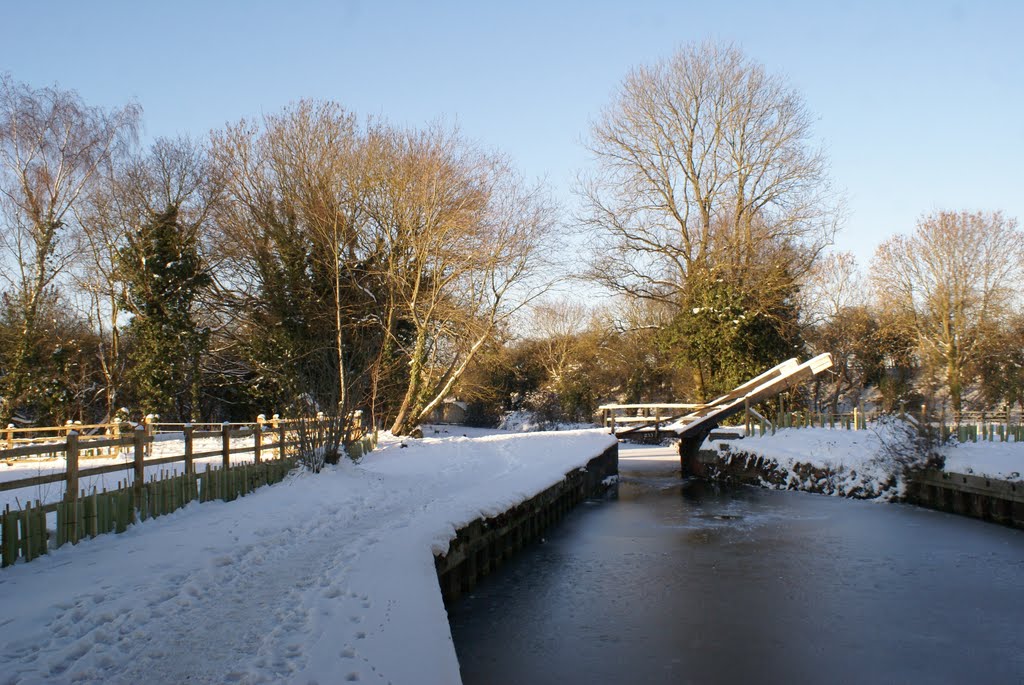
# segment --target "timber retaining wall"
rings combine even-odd
[[[592,459],[585,466],[567,473],[564,479],[527,500],[495,517],[477,519],[458,531],[446,554],[435,557],[435,566],[444,601],[449,601],[474,588],[478,579],[488,574],[530,542],[539,538],[543,532],[556,524],[579,503],[586,499],[603,495],[611,485],[609,477],[618,475],[618,447],[617,443]]]
[[[925,470],[914,474],[907,486],[906,501],[924,507],[968,516],[1018,528],[1024,528],[1024,483],[993,479],[980,476],[947,472],[936,470]]]

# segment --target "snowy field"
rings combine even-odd
[[[436,434],[403,443],[382,436],[381,447],[358,464],[344,463],[316,475],[299,474],[231,503],[193,503],[178,512],[133,526],[124,534],[103,536],[57,550],[38,560],[0,571],[0,668],[3,682],[204,683],[459,683],[458,666],[434,569],[433,554],[445,551],[457,528],[479,517],[496,514],[543,490],[615,443],[603,430],[469,437]],[[452,432],[473,434],[461,428],[448,428]]]

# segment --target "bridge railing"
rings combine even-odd
[[[658,440],[664,427],[676,421],[681,417],[693,411],[705,408],[706,404],[680,403],[636,403],[634,404],[608,404],[602,405],[597,409],[601,412],[602,420],[602,425],[612,433],[621,432],[620,426],[627,426],[626,430],[641,431],[648,433],[653,432]]]

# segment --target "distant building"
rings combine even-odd
[[[446,398],[439,407],[435,408],[430,417],[428,423],[461,424],[465,422],[468,408],[468,404],[456,398]]]

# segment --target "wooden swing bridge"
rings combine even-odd
[[[692,463],[696,458],[700,446],[712,431],[727,419],[742,412],[760,419],[754,407],[758,404],[792,388],[832,367],[832,356],[826,352],[800,364],[797,358],[789,359],[721,396],[702,404],[610,404],[601,406],[605,425],[620,439],[650,440],[659,441],[666,437],[678,438],[683,476],[693,472]]]

